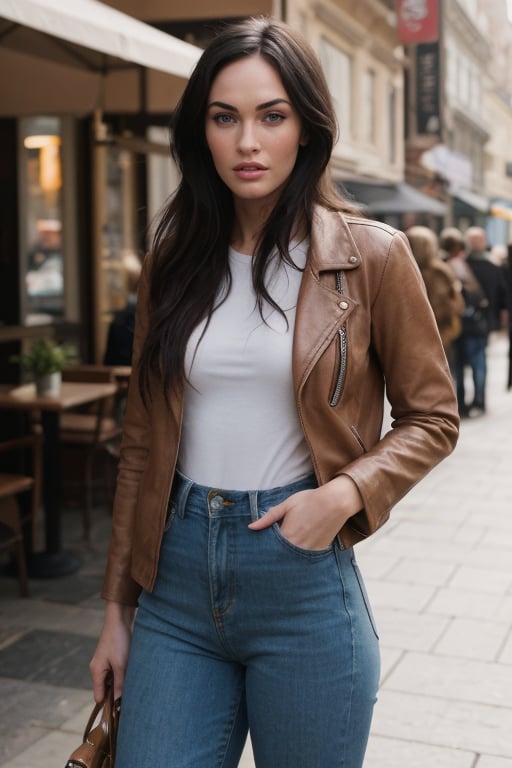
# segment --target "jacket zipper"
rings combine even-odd
[[[335,386],[329,404],[332,407],[337,406],[341,398],[344,386],[346,374],[347,354],[347,337],[345,324],[337,332],[338,338],[339,364],[337,374],[335,381]],[[336,274],[336,288],[339,294],[343,294],[344,287],[343,282],[343,272],[339,270]]]

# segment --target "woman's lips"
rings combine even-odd
[[[248,163],[246,164],[240,164],[234,168],[234,172],[240,179],[247,180],[256,180],[262,177],[267,169],[263,166],[259,164]]]

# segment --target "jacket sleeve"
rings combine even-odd
[[[459,421],[457,403],[452,380],[433,313],[427,298],[424,284],[404,235],[398,232],[393,235],[382,267],[378,267],[378,259],[370,259],[369,268],[381,272],[371,309],[371,347],[379,362],[386,384],[386,394],[391,406],[392,428],[363,454],[340,470],[340,474],[348,474],[357,485],[364,502],[364,509],[350,520],[340,533],[343,541],[350,544],[374,532],[388,519],[391,508],[438,463],[452,451],[457,441]]]
[[[130,576],[133,528],[140,481],[148,459],[150,440],[150,422],[149,415],[140,395],[138,377],[140,353],[147,332],[149,299],[148,273],[150,260],[146,257],[139,283],[133,346],[132,367],[124,416],[118,472],[112,519],[112,533],[102,594],[102,598],[129,605],[136,605],[141,588]]]

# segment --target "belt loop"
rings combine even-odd
[[[250,508],[251,516],[251,521],[253,522],[257,521],[259,516],[258,511],[258,491],[248,491]]]
[[[176,499],[176,515],[184,520],[187,501],[191,490],[194,484],[192,480],[180,474],[177,477],[179,484]]]

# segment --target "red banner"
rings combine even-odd
[[[439,5],[438,0],[396,0],[396,6],[398,21],[398,32],[400,41],[405,44],[414,43],[434,42],[438,40],[439,36]]]

